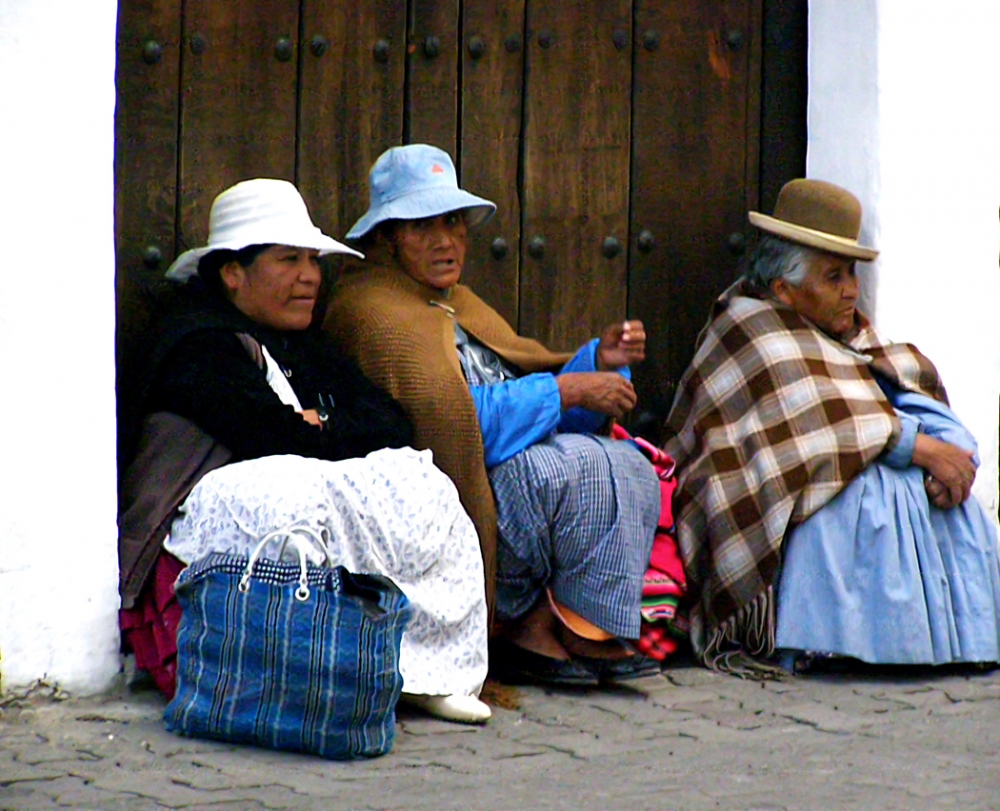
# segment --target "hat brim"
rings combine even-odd
[[[571,631],[578,636],[593,641],[607,641],[614,638],[614,635],[602,629],[584,618],[564,605],[556,601],[550,589],[546,589],[551,610],[558,619]]]
[[[408,194],[402,195],[378,207],[371,208],[357,222],[346,235],[346,239],[360,239],[381,223],[391,220],[402,220],[406,221],[438,216],[452,211],[465,210],[465,222],[471,228],[487,222],[495,213],[496,205],[492,202],[469,193],[463,190],[450,187],[439,186],[415,190]]]
[[[758,212],[748,212],[750,224],[762,230],[796,243],[842,256],[869,261],[874,260],[879,254],[878,250],[861,245],[855,240],[793,224]]]
[[[166,278],[173,281],[185,281],[192,276],[197,274],[198,264],[202,257],[216,250],[240,250],[252,244],[266,244],[287,245],[298,248],[317,250],[320,256],[335,254],[345,254],[364,259],[364,254],[327,236],[317,229],[314,233],[294,235],[287,239],[285,234],[275,239],[260,238],[253,242],[223,243],[212,244],[186,251],[176,258],[166,272]]]

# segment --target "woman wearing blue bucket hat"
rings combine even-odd
[[[503,681],[590,686],[658,672],[658,664],[622,643],[639,637],[641,590],[660,511],[658,478],[633,445],[594,435],[613,417],[620,417],[636,404],[627,365],[644,358],[645,336],[641,322],[615,323],[574,354],[557,353],[518,335],[497,313],[460,282],[469,230],[493,216],[495,205],[460,188],[449,154],[433,146],[418,144],[388,149],[370,169],[370,208],[347,234],[367,252],[368,262],[348,267],[333,293],[324,327],[369,375],[400,401],[415,427],[415,447],[433,449],[436,464],[452,478],[478,530],[495,624],[489,671]]]

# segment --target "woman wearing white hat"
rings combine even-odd
[[[164,692],[173,692],[173,647],[179,610],[170,603],[173,579],[181,567],[212,552],[243,552],[267,532],[290,526],[309,527],[327,538],[334,562],[354,571],[383,573],[393,579],[409,598],[415,614],[403,637],[400,664],[405,693],[433,714],[459,721],[486,721],[491,711],[476,698],[486,674],[486,614],[483,573],[475,531],[450,480],[434,466],[429,453],[411,450],[412,429],[401,407],[310,326],[322,281],[318,257],[335,253],[360,254],[328,237],[313,225],[299,192],[286,180],[256,179],[239,183],[218,196],[211,207],[209,244],[180,255],[167,272],[168,279],[185,282],[178,307],[163,322],[144,385],[145,433],[123,483],[120,535],[124,631],[141,667],[151,671]]]

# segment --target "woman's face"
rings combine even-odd
[[[854,260],[832,254],[817,252],[802,284],[797,288],[783,281],[775,283],[775,292],[781,300],[829,334],[838,338],[843,337],[852,330],[859,289]]]
[[[437,289],[446,289],[458,283],[462,271],[467,245],[467,229],[462,211],[455,211],[442,215],[416,220],[402,221],[396,226],[391,248],[397,260],[407,274],[419,282]]]
[[[321,282],[321,273],[318,262],[318,250],[276,245],[260,253],[250,265],[244,268],[236,262],[230,262],[221,269],[220,276],[233,304],[248,317],[261,324],[280,330],[304,330],[310,325]]]

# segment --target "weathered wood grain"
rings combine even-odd
[[[117,321],[116,342],[119,418],[133,406],[137,365],[147,345],[146,337],[153,318],[154,292],[174,254],[176,204],[178,100],[181,32],[181,0],[120,0],[117,42],[115,138],[115,209]]]
[[[759,83],[760,0],[691,0],[681,3],[664,0],[645,0],[637,4],[633,104],[631,226],[629,289],[630,314],[646,322],[649,345],[648,360],[637,370],[636,382],[643,407],[664,415],[672,399],[674,386],[692,357],[696,336],[705,323],[711,303],[738,274],[739,248],[747,233],[746,211],[757,200],[759,96],[753,82]],[[647,240],[650,236],[656,243],[650,250]]]
[[[626,247],[628,238],[629,165],[632,3],[627,0],[581,0],[573,3],[529,3],[523,170],[520,330],[556,348],[569,348],[593,336],[602,326],[626,316]],[[617,238],[623,250],[611,259],[601,249],[606,238]],[[532,256],[531,244],[537,236],[545,240],[544,256]]]
[[[408,56],[406,90],[405,139],[407,143],[428,143],[444,149],[454,158],[456,152],[458,117],[460,18],[460,0],[410,0],[407,51]]]
[[[497,203],[497,212],[490,222],[470,232],[470,246],[463,279],[516,328],[518,321],[518,287],[521,212],[518,185],[522,115],[522,89],[524,77],[523,45],[525,0],[465,0],[462,68],[460,169],[463,188]]]
[[[301,71],[297,182],[317,225],[336,239],[343,236],[368,207],[367,175],[372,164],[385,149],[403,142],[403,84],[406,54],[406,9],[394,0],[361,0],[353,4],[303,0],[302,14]]]
[[[299,0],[255,0],[251,3],[225,3],[208,0],[187,0],[184,12],[185,55],[183,59],[180,160],[180,197],[178,250],[203,244],[207,234],[209,208],[215,196],[233,183],[252,177],[274,177],[294,181],[299,13]],[[289,40],[293,51],[288,60],[279,59],[275,51],[281,38]],[[197,54],[199,37],[205,48]]]

